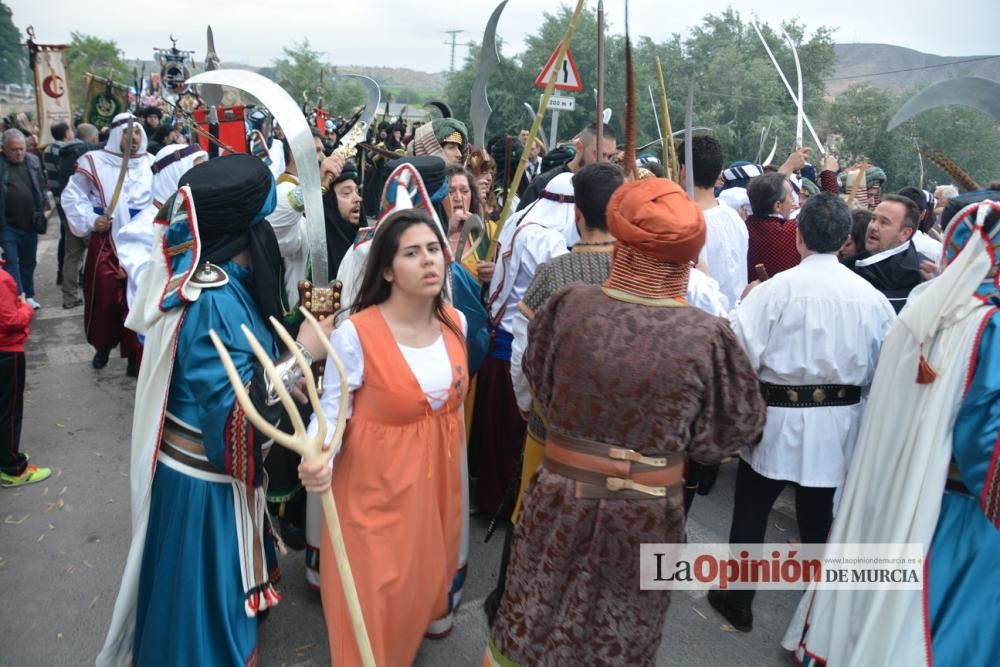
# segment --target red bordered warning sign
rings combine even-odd
[[[583,84],[571,52],[567,49],[566,56],[561,69],[557,75],[555,89],[570,92],[583,92]],[[548,82],[556,65],[556,60],[561,46],[561,42],[552,54],[541,72],[535,81],[535,86],[544,89]]]

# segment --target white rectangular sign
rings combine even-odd
[[[549,100],[548,107],[549,110],[569,111],[575,111],[575,98],[552,95]]]

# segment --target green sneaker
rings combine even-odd
[[[10,475],[0,472],[0,486],[5,487],[16,487],[43,481],[51,475],[51,470],[48,468],[41,468],[34,464],[29,464],[21,475]]]

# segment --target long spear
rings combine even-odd
[[[667,91],[662,65],[658,55],[656,61],[660,91],[661,103],[661,135],[663,139],[663,154],[664,164],[668,171],[668,178],[675,181],[679,176],[679,164],[672,138],[673,134],[669,113]]]
[[[625,173],[633,179],[637,178],[636,155],[637,114],[633,59],[629,29],[629,4],[626,0],[625,7],[625,55],[626,77],[626,112],[624,120],[625,130],[624,165]]]
[[[597,123],[596,128],[597,162],[603,161],[603,130],[604,122],[603,118],[604,100],[605,49],[604,22],[604,5],[603,0],[599,0],[597,8],[597,86],[596,99]]]
[[[559,73],[562,69],[570,41],[575,31],[578,18],[584,4],[584,0],[578,0],[574,11],[570,19],[565,36],[560,45],[551,75],[545,89],[529,133],[527,145],[531,145],[537,135],[543,119]],[[491,258],[496,257],[497,245],[503,226],[508,219],[511,211],[514,197],[507,196],[496,229],[490,243],[486,257]],[[526,166],[529,150],[524,150],[520,159],[512,180],[512,187],[516,188],[523,176]]]

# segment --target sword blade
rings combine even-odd
[[[320,189],[320,175],[315,146],[310,127],[295,101],[278,84],[256,73],[243,70],[217,70],[202,73],[188,79],[187,84],[206,83],[235,87],[254,97],[266,107],[281,126],[294,156],[304,202],[306,232],[312,281],[315,285],[326,286],[330,280],[323,206]]]
[[[365,123],[367,127],[371,127],[372,122],[378,111],[378,107],[381,102],[381,93],[379,84],[373,79],[367,76],[356,74],[341,74],[337,76],[354,79],[360,82],[366,88],[367,96],[364,112],[360,116],[359,121]]]
[[[924,89],[909,99],[897,112],[889,123],[887,130],[891,131],[903,123],[919,114],[931,109],[952,105],[959,105],[974,108],[1000,122],[1000,83],[980,77],[970,76],[941,81]]]
[[[751,23],[759,38],[766,52],[784,84],[789,95],[793,102],[798,106],[798,99],[765,39],[762,33],[756,23]],[[807,115],[803,113],[802,119],[810,133],[820,152],[825,154],[825,150]]]
[[[485,147],[485,139],[486,127],[492,112],[487,95],[487,87],[489,79],[500,64],[496,43],[496,30],[501,15],[508,1],[504,0],[496,6],[492,13],[486,27],[483,38],[477,74],[472,86],[470,97],[470,117],[473,129],[473,138],[476,147]]]
[[[112,220],[120,196],[127,173],[133,149],[132,144],[132,134],[134,126],[135,117],[130,116],[126,128],[125,135],[128,139],[123,150],[122,162],[112,197],[105,210],[105,216]]]
[[[800,63],[795,45],[792,39],[784,29],[783,27],[779,27],[786,42],[792,53],[796,70],[798,95],[795,101],[797,108],[796,131],[796,148],[801,148],[803,144],[803,129],[804,107],[803,85],[802,74]]]

